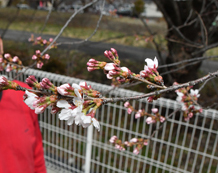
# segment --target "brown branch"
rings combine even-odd
[[[134,76],[130,76],[131,79],[134,79],[140,81],[144,83],[146,83],[155,87],[156,88],[158,88],[163,89],[167,87],[163,86],[157,85],[145,79]]]
[[[210,79],[214,77],[218,77],[218,71],[215,72],[211,73],[210,73],[207,75],[201,78],[185,83],[173,86],[168,87],[168,88],[157,91],[151,92],[146,94],[129,97],[117,98],[103,98],[104,105],[105,104],[110,102],[114,103],[113,102],[123,101],[124,102],[130,100],[136,100],[148,97],[150,96],[159,95],[163,93],[164,93],[176,90],[180,88],[188,87],[189,86],[193,86],[197,84],[202,83],[208,79]]]

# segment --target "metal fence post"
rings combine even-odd
[[[85,173],[90,173],[91,158],[92,146],[93,130],[93,125],[90,125],[87,130],[87,139],[86,150],[85,165]]]

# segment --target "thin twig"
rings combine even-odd
[[[105,5],[105,0],[103,0],[100,12],[100,14],[96,27],[93,32],[89,37],[85,39],[80,41],[70,42],[66,42],[56,43],[57,47],[58,45],[67,44],[73,45],[76,44],[81,44],[90,40],[96,33],[100,25],[101,19],[102,21],[104,7]]]
[[[48,13],[46,17],[46,19],[42,28],[40,32],[41,35],[42,33],[43,32],[45,28],[51,13],[53,8],[54,0],[51,0],[51,4],[52,4],[51,8],[50,8]]]
[[[170,67],[174,66],[187,62],[199,61],[207,59],[216,58],[218,58],[218,55],[214,56],[210,56],[204,57],[198,57],[190,59],[184,60],[177,62],[169,64],[163,65],[158,66],[158,69],[166,67]]]
[[[131,78],[137,80],[138,81],[142,81],[140,82],[146,83],[155,87],[156,88],[158,88],[163,89],[167,87],[163,86],[157,85],[145,79],[139,78],[140,77],[131,76]]]
[[[67,21],[64,26],[63,26],[58,34],[48,46],[42,51],[41,56],[44,55],[45,52],[53,45],[63,32],[64,30],[75,16],[81,11],[90,6],[99,1],[100,0],[95,0],[91,2],[82,7],[74,12]]]

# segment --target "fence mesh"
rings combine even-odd
[[[126,151],[121,152],[115,149],[109,142],[110,137],[115,135],[123,141],[136,137],[143,138],[147,138],[151,136],[154,130],[162,124],[156,124],[146,125],[145,118],[135,119],[134,114],[128,115],[126,110],[123,106],[123,102],[117,103],[110,103],[101,107],[97,112],[96,117],[100,122],[101,128],[100,132],[94,129],[89,133],[90,128],[86,129],[76,125],[68,126],[66,122],[58,120],[58,115],[52,115],[49,108],[43,113],[39,115],[39,121],[43,139],[44,148],[46,163],[47,167],[57,172],[85,172],[100,173],[104,172],[108,173],[121,172],[146,172],[150,173],[169,172],[205,172],[218,173],[218,112],[212,109],[204,110],[202,114],[197,115],[188,122],[183,121],[182,112],[173,113],[173,115],[154,136],[147,146],[142,149],[139,155],[132,154],[133,149],[128,147]],[[144,109],[149,113],[153,107],[159,108],[159,113],[165,117],[181,106],[175,101],[161,98],[151,104],[145,99],[130,102],[137,109]],[[49,78],[55,85],[60,85],[64,83],[79,83],[80,79],[50,73],[37,70],[28,69],[25,74],[18,77],[18,80],[23,81],[30,75],[34,75],[39,81],[45,77]],[[110,97],[114,96],[119,97],[138,95],[143,94],[123,89],[117,89],[110,92],[107,96]],[[93,88],[103,92],[112,89],[109,86],[92,82],[88,82]],[[12,78],[17,74],[13,72],[8,73],[2,72]],[[90,170],[86,169],[86,162],[90,162]],[[91,152],[91,158],[88,158],[87,152]],[[87,144],[91,147],[91,151],[87,150]],[[92,143],[88,142],[88,137],[92,139]]]

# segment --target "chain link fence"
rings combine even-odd
[[[52,115],[49,108],[43,113],[39,115],[39,121],[41,130],[43,137],[44,150],[47,168],[51,169],[55,172],[70,172],[113,173],[117,172],[121,173],[128,172],[145,173],[174,172],[183,172],[200,173],[198,172],[218,173],[218,112],[212,109],[204,110],[202,114],[197,115],[187,122],[184,121],[182,112],[174,113],[171,119],[169,119],[147,145],[140,152],[137,156],[132,153],[133,149],[128,147],[126,151],[117,151],[109,142],[110,137],[115,135],[122,140],[129,140],[134,137],[145,138],[149,138],[155,129],[159,127],[160,123],[147,125],[144,117],[139,119],[134,119],[134,114],[128,115],[122,101],[117,103],[110,103],[101,107],[97,112],[96,117],[100,122],[101,128],[100,133],[91,126],[87,129],[74,125],[68,126],[65,121],[60,121],[57,115]],[[137,109],[144,109],[149,113],[153,107],[159,108],[159,113],[165,117],[177,109],[181,106],[175,101],[162,98],[149,104],[146,99],[130,102]],[[18,80],[24,81],[30,75],[34,75],[39,81],[46,76],[49,79],[56,85],[60,85],[64,83],[78,83],[82,80],[69,77],[36,70],[29,69],[24,75],[19,76]],[[114,96],[119,97],[139,95],[142,93],[121,89],[117,89],[110,92],[107,96],[112,97]],[[105,85],[92,82],[86,82],[93,87],[102,92],[108,91],[112,87]],[[12,78],[17,74],[12,72],[5,74]]]

